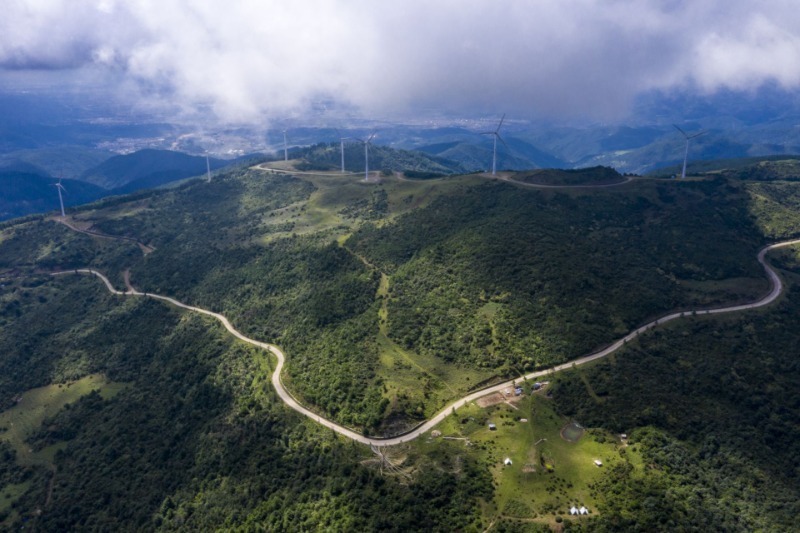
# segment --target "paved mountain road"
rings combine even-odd
[[[692,314],[705,315],[739,312],[763,307],[773,302],[782,294],[784,286],[779,276],[766,260],[766,254],[772,250],[800,243],[800,238],[767,246],[759,251],[757,259],[763,267],[771,285],[770,293],[755,302],[726,307],[675,312],[659,318],[640,327],[614,342],[604,349],[547,369],[529,373],[517,379],[504,382],[472,393],[447,405],[432,418],[405,434],[388,438],[378,438],[368,437],[325,418],[311,411],[302,405],[290,394],[281,381],[281,375],[286,357],[279,347],[247,337],[235,329],[224,315],[186,304],[167,296],[137,291],[130,284],[126,275],[127,291],[120,291],[115,288],[105,275],[93,269],[80,269],[53,273],[54,276],[76,273],[90,274],[99,278],[111,293],[117,295],[147,297],[163,301],[175,306],[215,318],[234,336],[242,341],[266,350],[275,355],[278,363],[272,375],[271,381],[281,399],[287,406],[300,413],[344,436],[361,443],[373,446],[390,446],[415,439],[442,422],[453,410],[476,400],[486,395],[501,391],[524,379],[531,380],[603,358],[618,350],[639,335],[653,328]]]

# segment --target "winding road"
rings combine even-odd
[[[395,445],[415,439],[439,424],[456,409],[487,395],[501,391],[524,379],[531,380],[603,358],[615,352],[644,332],[682,317],[730,313],[760,308],[773,302],[782,294],[784,287],[781,279],[772,267],[766,262],[766,254],[775,249],[800,244],[800,238],[766,246],[759,251],[757,259],[764,269],[771,286],[769,293],[755,302],[725,307],[674,312],[652,321],[632,331],[601,350],[550,368],[529,373],[516,379],[507,381],[472,393],[447,405],[433,417],[405,434],[387,438],[368,437],[325,418],[311,411],[299,403],[283,385],[281,376],[286,357],[279,347],[247,337],[235,329],[224,315],[186,304],[167,296],[137,291],[130,284],[128,276],[125,277],[128,290],[118,291],[104,274],[92,269],[81,269],[52,273],[53,276],[69,274],[90,274],[98,277],[112,294],[118,295],[147,297],[163,301],[178,307],[206,315],[215,318],[234,336],[242,341],[263,349],[275,355],[278,363],[272,375],[271,381],[281,399],[287,406],[322,425],[348,438],[367,445],[381,447]]]

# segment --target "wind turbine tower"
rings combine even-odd
[[[211,182],[211,178],[210,167],[209,157],[208,153],[206,153],[207,173],[207,182],[209,183]]]
[[[285,161],[288,161],[288,155],[287,136],[287,130],[283,130],[284,148],[284,153]]]
[[[369,145],[372,139],[375,137],[376,133],[373,132],[367,139],[355,139],[364,143],[365,157],[365,177],[364,182],[368,181],[369,173]]]
[[[497,142],[498,138],[506,147],[508,147],[504,140],[500,137],[499,132],[505,117],[504,113],[497,127],[494,131],[482,132],[481,135],[493,135],[493,148],[492,171],[492,176],[496,175],[496,158]]]
[[[689,136],[686,132],[676,125],[672,125],[684,136],[686,141],[685,148],[685,152],[682,169],[681,175],[681,179],[685,179],[686,175],[687,162],[688,158],[689,144],[690,139],[698,137],[708,132],[705,131],[699,132]]]
[[[341,172],[345,174],[345,162],[344,145],[344,141],[349,138],[348,137],[344,137],[342,136],[340,131],[338,129],[336,130],[340,137],[340,141],[341,161]]]
[[[61,183],[61,178],[59,178],[59,181],[54,185],[57,189],[59,198],[61,213],[62,218],[66,216],[65,213],[62,191],[65,191],[65,189]]]

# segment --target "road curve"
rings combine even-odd
[[[79,269],[52,273],[53,276],[75,273],[91,274],[99,278],[112,294],[119,295],[148,297],[166,302],[175,306],[215,318],[234,336],[242,341],[266,350],[275,355],[278,363],[271,377],[271,381],[278,395],[287,406],[322,425],[344,436],[361,443],[372,446],[392,446],[415,439],[439,424],[456,409],[487,395],[501,391],[524,379],[531,380],[603,358],[615,352],[644,332],[685,316],[719,314],[743,311],[763,307],[775,301],[783,292],[783,282],[775,271],[766,261],[766,254],[772,250],[800,243],[800,238],[766,246],[759,251],[757,259],[764,269],[771,286],[769,293],[755,302],[726,307],[680,311],[666,315],[641,326],[601,350],[550,368],[529,373],[517,379],[506,381],[472,393],[447,405],[433,417],[405,434],[388,438],[374,438],[365,436],[314,413],[302,405],[290,394],[281,381],[281,375],[285,361],[285,355],[279,347],[247,337],[235,329],[224,315],[186,304],[169,297],[130,289],[126,291],[117,291],[104,274],[92,269]]]
[[[74,225],[71,221],[66,218],[60,217],[54,217],[53,220],[64,225],[73,231],[84,234],[105,239],[126,241],[131,242],[139,246],[145,256],[155,250],[155,248],[147,245],[131,237],[119,236],[115,236],[92,230],[86,229],[82,229]]]

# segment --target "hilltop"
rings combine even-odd
[[[669,311],[752,301],[768,288],[755,254],[767,242],[800,234],[799,189],[794,181],[745,181],[723,174],[685,180],[626,179],[610,169],[555,170],[411,180],[377,170],[366,183],[360,173],[298,171],[311,157],[222,173],[210,182],[191,180],[172,189],[108,199],[71,213],[71,224],[107,235],[129,237],[150,246],[146,254],[134,243],[78,233],[48,218],[5,223],[0,229],[0,351],[0,395],[10,408],[21,394],[102,374],[107,381],[96,394],[80,395],[25,436],[39,463],[24,462],[19,450],[4,446],[0,483],[14,507],[0,507],[0,518],[17,524],[43,506],[41,528],[148,528],[283,527],[283,520],[336,529],[464,529],[548,527],[574,503],[586,503],[596,515],[589,524],[657,529],[689,527],[713,516],[717,524],[771,529],[789,522],[792,512],[770,513],[771,505],[797,494],[785,467],[794,461],[796,434],[785,422],[794,416],[791,355],[799,303],[796,288],[777,305],[751,315],[689,319],[644,337],[604,363],[551,377],[548,391],[514,405],[466,406],[440,426],[444,435],[476,444],[425,437],[377,457],[285,409],[268,382],[274,362],[256,349],[233,340],[215,322],[149,301],[111,297],[96,281],[68,275],[53,280],[43,272],[89,267],[105,272],[115,286],[168,295],[226,316],[246,335],[281,345],[288,358],[282,381],[297,399],[322,415],[371,435],[392,434],[416,425],[446,403],[484,385],[578,357]],[[573,418],[593,428],[576,446],[560,441],[559,429]],[[793,253],[776,258],[792,288],[799,272]],[[675,486],[686,492],[719,490],[695,505],[675,496]],[[761,502],[742,489],[755,479],[771,479]],[[714,422],[715,441],[708,441],[702,417],[724,412],[726,423]],[[768,432],[768,448],[743,446],[742,435]],[[721,503],[724,499],[747,510],[737,519]],[[654,522],[640,503],[646,499],[660,507]],[[709,407],[680,420],[695,400]],[[764,427],[758,413],[765,407],[777,418]],[[337,156],[338,145],[314,148],[328,154],[316,162]],[[601,454],[610,474],[593,466],[593,454]],[[747,402],[738,402],[744,383],[751,387]],[[611,432],[631,434],[628,448]]]
[[[419,151],[400,150],[376,144],[370,144],[370,167],[386,173],[391,172],[414,172],[433,175],[449,175],[463,172],[464,168],[457,163],[442,157],[434,157]],[[291,150],[292,158],[302,160],[295,165],[296,170],[306,171],[313,170],[341,170],[341,147],[339,143],[319,143],[306,148]],[[365,163],[364,149],[362,143],[350,140],[345,144],[344,156],[345,170],[352,172],[364,171]]]

